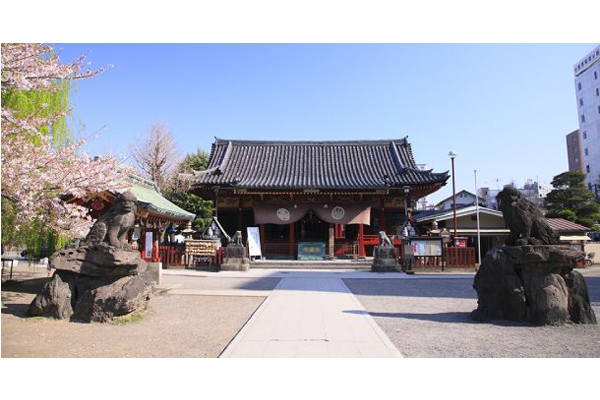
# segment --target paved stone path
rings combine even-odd
[[[400,353],[341,280],[337,277],[284,277],[274,290],[244,327],[224,351],[220,357],[403,357]]]

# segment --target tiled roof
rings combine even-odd
[[[547,222],[552,230],[558,232],[569,232],[573,231],[588,232],[591,230],[586,227],[564,219],[560,218],[547,218]]]
[[[192,187],[207,186],[229,186],[241,188],[300,189],[308,188],[325,189],[379,189],[409,185],[445,183],[448,178],[448,173],[435,173],[418,169],[412,153],[411,147],[406,138],[397,140],[351,141],[267,141],[225,140],[216,138],[213,144],[209,164],[206,171],[197,172],[190,178]]]
[[[133,175],[129,175],[127,178],[128,186],[116,191],[122,193],[126,191],[130,191],[136,196],[138,204],[150,211],[158,215],[180,220],[190,220],[194,219],[195,215],[184,210],[171,202],[162,196],[155,182]]]

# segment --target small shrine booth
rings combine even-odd
[[[217,138],[212,146],[209,163],[206,170],[180,176],[190,184],[190,191],[214,202],[214,214],[229,235],[241,231],[246,244],[248,227],[258,227],[260,234],[260,248],[263,258],[304,258],[310,251],[310,259],[341,257],[363,257],[371,254],[373,245],[378,244],[378,232],[383,231],[395,236],[403,226],[414,203],[420,198],[434,192],[447,183],[448,173],[437,173],[418,169],[408,139],[394,140],[334,141],[276,141],[226,140]]]
[[[155,182],[131,174],[126,177],[124,186],[114,192],[108,191],[95,194],[85,199],[73,199],[90,209],[90,215],[95,219],[104,214],[115,203],[117,194],[130,190],[137,198],[137,210],[135,227],[131,235],[130,241],[135,249],[139,250],[143,258],[148,261],[159,261],[165,258],[161,252],[162,244],[168,241],[167,234],[168,230],[174,226],[184,226],[196,216],[192,213],[185,211],[162,196]]]

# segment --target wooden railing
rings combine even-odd
[[[184,245],[159,245],[159,258],[161,263],[165,266],[179,266],[186,265],[186,259],[184,249]]]
[[[450,267],[448,268],[457,267],[475,267],[475,248],[461,248],[455,247],[453,248],[443,248],[443,256],[416,256],[411,260],[404,260],[404,255],[400,252],[399,256],[401,264],[406,265],[409,261],[413,267]]]
[[[336,241],[334,244],[334,256],[349,256],[354,258],[358,257],[358,242],[342,241]]]
[[[453,267],[453,266],[460,267],[475,267],[475,248],[467,247],[462,248],[458,247],[454,247],[450,248],[443,248],[443,258],[446,266]]]

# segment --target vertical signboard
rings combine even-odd
[[[248,238],[249,258],[255,257],[262,258],[260,236],[260,232],[258,227],[247,227]]]
[[[151,259],[153,254],[153,232],[146,232],[145,237],[144,258]]]

